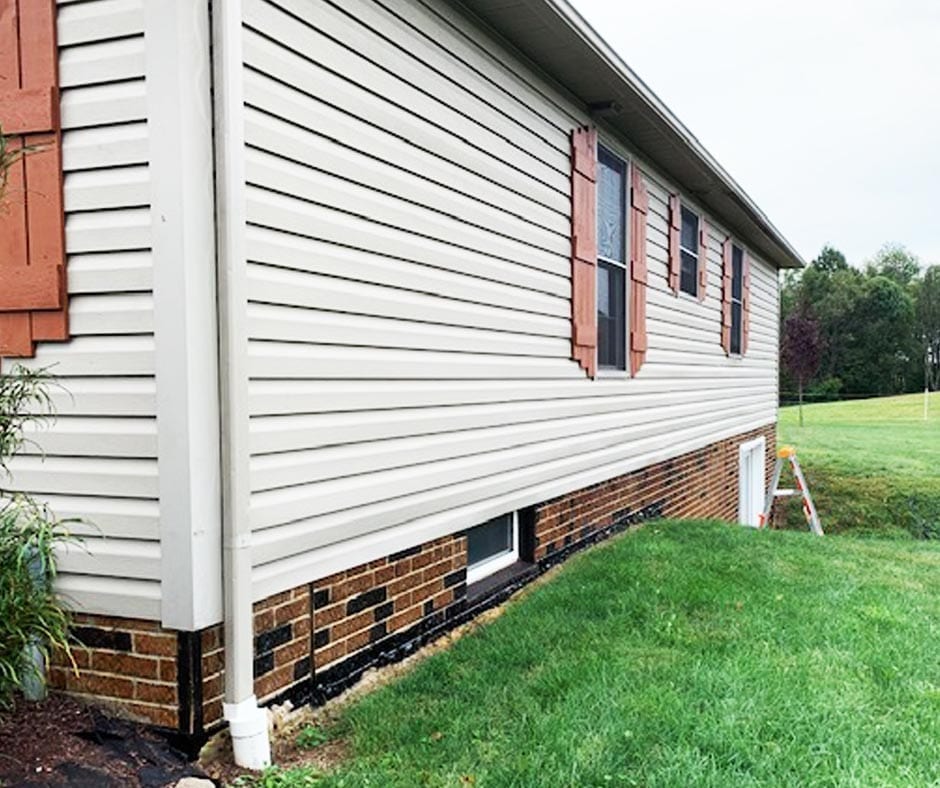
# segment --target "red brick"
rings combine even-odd
[[[395,615],[388,619],[387,627],[389,632],[395,632],[406,628],[417,621],[422,617],[422,611],[420,607],[415,606],[401,613]]]
[[[177,702],[177,695],[175,685],[169,684],[162,684],[145,681],[136,681],[135,696],[137,700],[171,706],[175,706]]]
[[[125,703],[122,707],[135,718],[160,727],[175,729],[178,724],[178,718],[176,710],[165,707],[151,705],[140,703]]]
[[[138,654],[160,656],[175,657],[177,653],[177,640],[175,636],[169,633],[151,634],[135,633],[133,635],[133,641],[134,651]]]
[[[157,679],[159,670],[159,659],[148,657],[141,657],[126,653],[102,651],[94,651],[92,655],[92,669],[98,672],[116,674],[129,677],[149,679]]]
[[[346,655],[346,644],[344,640],[343,642],[333,643],[315,652],[314,662],[316,669],[321,669],[337,661]]]

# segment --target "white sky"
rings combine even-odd
[[[940,0],[622,0],[570,0],[581,13],[744,188],[808,262],[827,241],[844,252],[853,264],[862,264],[886,241],[902,243],[927,263],[940,263]]]

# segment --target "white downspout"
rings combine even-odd
[[[248,425],[247,265],[245,251],[246,203],[243,83],[242,0],[216,0],[212,1],[218,257],[223,537],[223,559],[225,674],[224,716],[230,725],[235,763],[244,768],[259,770],[271,763],[271,755],[267,711],[258,707],[253,685],[252,561],[251,548]]]

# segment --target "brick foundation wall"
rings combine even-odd
[[[738,446],[763,434],[767,443],[766,480],[770,477],[775,457],[775,425],[769,425],[678,457],[539,504],[520,513],[522,565],[497,577],[483,589],[466,585],[467,538],[459,532],[264,599],[254,605],[254,692],[262,703],[291,698],[295,703],[325,700],[355,682],[366,669],[398,660],[437,635],[470,618],[571,553],[632,524],[655,517],[738,519]],[[78,677],[66,667],[60,654],[50,669],[50,686],[85,698],[105,701],[134,718],[177,733],[195,749],[208,734],[221,726],[224,682],[224,632],[220,624],[196,633],[164,630],[155,622],[76,614],[74,632],[87,648],[77,647],[74,654],[80,670]]]

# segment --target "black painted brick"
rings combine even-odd
[[[294,664],[294,679],[297,680],[310,676],[311,672],[311,658],[308,656]]]
[[[385,587],[381,587],[372,589],[349,600],[347,604],[347,615],[353,615],[371,607],[386,601],[387,595],[387,591]]]
[[[444,587],[447,588],[466,581],[466,568],[462,568],[449,574],[444,577]]]
[[[290,641],[292,637],[292,624],[289,622],[281,626],[256,636],[255,641],[255,652],[257,656],[272,651],[277,647]]]
[[[387,634],[387,627],[385,622],[382,622],[372,627],[370,631],[370,641],[373,642],[382,638]]]
[[[272,651],[255,658],[253,668],[253,674],[255,678],[262,676],[274,669],[274,655]]]
[[[329,604],[330,598],[330,588],[325,589],[319,589],[314,592],[313,601],[313,605],[315,609],[322,608]]]
[[[393,613],[394,607],[394,602],[388,602],[374,609],[374,619],[377,623],[388,618]]]
[[[71,629],[71,633],[85,647],[107,649],[119,651],[131,651],[132,647],[131,634],[125,631],[100,629],[96,627],[80,626]]]
[[[330,631],[328,627],[315,631],[313,639],[314,648],[319,648],[326,645],[330,642]]]

